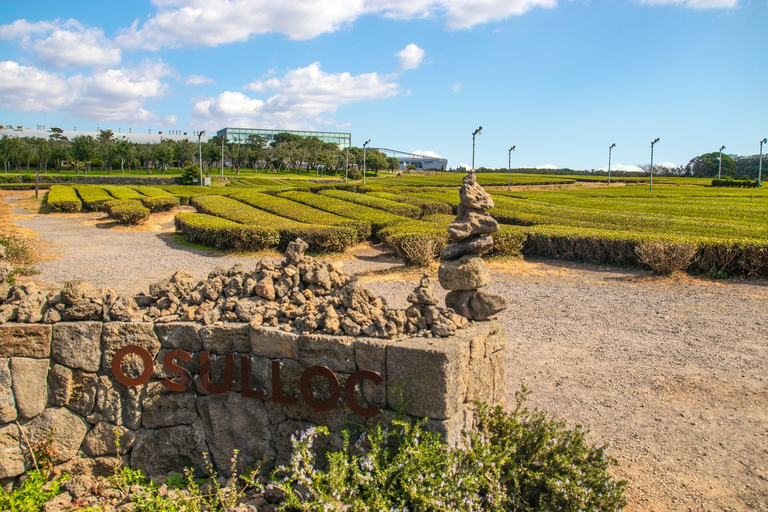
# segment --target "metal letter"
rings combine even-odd
[[[341,390],[339,382],[335,374],[328,368],[324,366],[311,366],[302,373],[300,381],[300,388],[301,394],[308,407],[319,412],[324,412],[332,410],[338,404],[341,394]],[[321,402],[315,401],[309,388],[309,384],[314,377],[323,377],[328,381],[331,387],[331,392],[329,398]]]
[[[369,370],[358,370],[349,377],[345,385],[345,400],[347,405],[351,411],[360,416],[368,418],[373,417],[381,413],[381,411],[377,406],[371,407],[364,407],[357,402],[355,398],[355,388],[361,380],[367,380],[371,382],[375,385],[380,385],[383,381],[382,376],[376,372]]]
[[[193,379],[191,373],[187,369],[176,364],[174,360],[178,359],[185,362],[189,362],[193,356],[188,352],[176,349],[168,352],[164,358],[164,369],[173,375],[180,377],[180,381],[166,378],[161,382],[169,391],[183,392],[189,389],[193,383]]]
[[[245,397],[259,399],[263,399],[266,394],[263,390],[255,390],[250,387],[250,357],[246,355],[240,355],[241,367],[241,395]]]
[[[225,355],[225,365],[224,378],[222,384],[216,385],[211,382],[210,377],[210,355],[208,351],[200,351],[200,375],[203,388],[212,394],[220,394],[230,390],[234,382],[234,354],[230,353]]]
[[[117,350],[112,360],[111,368],[114,376],[118,382],[126,386],[133,387],[139,386],[147,382],[151,377],[154,370],[152,358],[146,348],[135,345],[127,345]],[[142,374],[135,378],[129,377],[123,373],[121,366],[123,358],[129,354],[134,354],[139,356],[142,360],[144,368]]]
[[[279,359],[271,361],[272,379],[272,400],[276,403],[288,405],[292,405],[296,402],[296,398],[294,397],[282,394],[281,386],[280,363]]]

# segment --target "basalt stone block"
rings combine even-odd
[[[489,284],[491,279],[490,271],[484,261],[478,255],[466,255],[456,260],[446,261],[441,264],[438,269],[438,276],[441,286],[447,290],[475,290]]]
[[[154,325],[150,323],[135,323],[111,322],[103,325],[102,340],[102,369],[108,375],[112,375],[111,363],[116,353],[120,348],[130,345],[135,345],[145,348],[154,360],[161,345],[154,331]],[[137,377],[144,370],[143,364],[137,355],[128,355],[122,359],[122,370],[129,378]]]
[[[70,459],[76,455],[88,430],[87,423],[78,415],[65,408],[49,408],[21,428],[31,443],[41,442],[47,440],[52,431],[52,442],[55,453],[53,460],[54,464],[60,464]],[[28,465],[32,465],[30,460]]]
[[[203,453],[209,452],[199,420],[196,424],[156,429],[143,429],[138,432],[131,452],[130,463],[131,467],[140,470],[149,476],[164,475],[170,472],[178,472],[180,468],[190,468],[201,473],[205,468]]]
[[[453,309],[459,314],[471,320],[486,320],[504,310],[508,307],[507,301],[503,296],[489,292],[481,290],[459,291],[450,291],[446,296],[446,306]]]
[[[23,418],[31,418],[38,415],[44,411],[47,401],[47,378],[49,366],[49,361],[45,359],[21,358],[11,358],[10,365],[12,380],[12,387],[19,416]]]
[[[51,337],[52,329],[50,325],[33,324],[23,325],[4,324],[0,326],[0,357],[19,357],[46,358],[50,357],[51,349]]]
[[[120,454],[126,454],[131,448],[135,440],[135,433],[127,428],[107,422],[100,422],[86,435],[82,447],[83,451],[90,456],[97,457],[112,455],[117,455],[117,443],[119,437],[119,444]]]
[[[194,423],[198,417],[198,413],[195,404],[195,395],[194,390],[183,392],[170,391],[160,382],[148,383],[146,396],[143,400],[142,426],[146,428],[159,428]]]
[[[99,384],[99,380],[96,374],[79,370],[72,370],[65,366],[54,364],[48,376],[49,390],[48,403],[59,406],[65,406],[83,416],[89,415],[93,411]]]
[[[178,349],[193,352],[202,350],[202,341],[200,338],[199,332],[202,327],[200,324],[191,322],[177,322],[179,323],[161,324],[155,324],[155,331],[162,347],[170,349]]]
[[[249,333],[249,324],[231,323],[232,324],[214,325],[206,326],[200,329],[200,336],[204,350],[222,354],[237,352],[247,353],[251,349]]]
[[[58,363],[73,368],[77,368],[91,372],[98,371],[101,360],[101,346],[102,322],[82,322],[68,323],[58,323],[53,326],[52,353],[53,359]]]
[[[447,230],[451,241],[456,242],[474,235],[483,234],[491,234],[497,232],[499,228],[498,222],[487,213],[481,210],[469,208],[460,205],[457,210],[458,214],[454,222],[448,225]]]
[[[14,422],[6,425],[0,426],[0,479],[11,478],[22,474],[25,470],[25,463],[21,440],[21,435],[18,427]]]
[[[303,335],[299,337],[299,361],[304,368],[317,365],[328,367],[335,372],[351,373],[356,370],[355,359],[355,339],[343,337]]]
[[[440,253],[441,260],[451,260],[456,259],[466,254],[474,254],[481,255],[490,250],[493,246],[493,237],[490,235],[482,235],[478,237],[468,238],[452,244],[443,249]]]
[[[268,327],[250,328],[250,350],[256,356],[278,359],[298,359],[299,355],[299,336],[295,334]]]
[[[12,389],[12,381],[10,367],[10,359],[6,358],[0,358],[0,424],[11,422],[17,418],[17,413],[15,401]]]

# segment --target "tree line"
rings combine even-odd
[[[335,143],[324,142],[317,137],[304,137],[288,133],[277,133],[272,142],[259,135],[251,135],[243,142],[230,141],[218,135],[201,144],[188,140],[161,139],[158,143],[134,143],[124,137],[118,137],[110,130],[99,130],[97,136],[81,135],[68,139],[60,128],[50,127],[49,138],[1,136],[0,141],[0,153],[3,163],[4,172],[37,170],[41,171],[73,169],[76,173],[100,169],[111,173],[118,170],[123,173],[142,168],[150,174],[154,168],[165,174],[170,168],[181,168],[191,165],[201,166],[205,174],[210,174],[223,165],[230,167],[239,175],[242,169],[289,170],[319,174],[335,173],[349,169],[356,174],[363,166],[364,152],[366,169],[374,172],[399,170],[399,161],[377,150],[354,147],[342,149]]]

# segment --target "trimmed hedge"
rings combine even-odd
[[[444,226],[432,223],[415,221],[417,222],[400,223],[383,228],[379,233],[379,237],[400,256],[402,257],[406,265],[413,266],[425,266],[438,258],[440,251],[448,245],[448,234]]]
[[[109,216],[120,223],[130,225],[136,225],[145,222],[150,214],[150,210],[143,206],[140,201],[128,199],[110,201],[105,203],[104,207]]]
[[[343,190],[324,190],[317,192],[321,195],[331,197],[342,200],[385,211],[395,215],[416,219],[421,217],[423,211],[419,207],[382,198]]]
[[[80,212],[82,208],[82,202],[73,188],[69,186],[59,185],[52,185],[47,196],[47,203],[51,211],[70,213]]]
[[[104,185],[100,187],[105,190],[112,196],[117,199],[123,200],[124,199],[131,199],[140,200],[144,195],[137,191],[135,188],[127,186],[121,185]]]
[[[114,200],[115,198],[102,188],[94,185],[74,185],[73,187],[82,201],[86,210],[91,211],[105,211],[105,203]]]
[[[145,197],[141,198],[141,203],[153,213],[171,210],[180,206],[180,197],[169,195],[161,195],[157,196]]]
[[[327,196],[316,194],[309,192],[290,191],[279,194],[279,196],[329,212],[344,217],[368,222],[371,224],[374,235],[380,238],[378,234],[381,229],[387,226],[405,222],[413,222],[413,219],[396,215],[376,209]]]
[[[207,195],[191,198],[191,204],[200,211],[246,225],[268,226],[277,230],[280,235],[280,248],[286,247],[289,242],[300,236],[309,246],[309,250],[315,252],[341,252],[357,242],[357,232],[352,228],[340,226],[310,225],[275,215],[227,197]]]
[[[713,179],[711,185],[713,187],[722,187],[745,188],[758,188],[759,184],[758,180],[745,180],[723,179]]]
[[[341,226],[350,227],[356,230],[358,241],[367,240],[371,235],[371,224],[367,222],[346,218],[300,203],[285,198],[252,191],[235,193],[230,197],[255,207],[286,218],[309,224],[319,224],[333,226]]]
[[[174,217],[174,222],[177,232],[181,233],[188,242],[224,250],[243,251],[257,251],[275,248],[281,240],[278,231],[268,226],[254,226],[244,225],[214,216],[196,213],[179,213]]]
[[[366,196],[371,196],[412,205],[418,207],[422,210],[422,216],[441,214],[451,214],[453,210],[451,206],[445,203],[432,200],[420,197],[402,195],[389,192],[369,192]]]
[[[511,257],[517,257],[521,256],[528,235],[523,231],[515,227],[502,225],[497,233],[493,234],[494,243],[492,248],[487,254],[488,256]]]

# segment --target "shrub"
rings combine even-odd
[[[105,190],[103,188],[92,185],[74,185],[73,187],[81,199],[86,210],[91,211],[104,211],[104,206],[106,202],[116,199]]]
[[[305,224],[258,209],[227,197],[210,195],[194,197],[191,201],[193,205],[204,213],[215,215],[236,222],[249,225],[270,226],[277,230],[280,235],[280,243],[279,247],[283,248],[291,241],[298,237],[302,238],[309,246],[309,250],[315,252],[340,252],[357,242],[357,234],[354,229],[342,226],[332,226]]]
[[[656,275],[668,275],[676,271],[682,271],[689,267],[697,251],[697,247],[693,244],[656,240],[658,241],[646,241],[639,244],[635,249],[640,263],[648,266]]]
[[[130,225],[136,225],[142,223],[147,220],[150,214],[150,210],[143,206],[140,201],[132,200],[116,200],[105,203],[105,208],[109,216],[120,223]]]
[[[258,251],[266,249],[271,249],[277,246],[281,238],[276,229],[266,226],[247,226],[218,217],[196,213],[178,213],[174,220],[176,230],[181,233],[187,241],[223,250],[246,251]]]
[[[516,257],[521,256],[524,244],[527,238],[527,234],[520,230],[510,226],[501,225],[499,231],[492,235],[494,242],[492,249],[486,255],[493,256]]]
[[[739,268],[738,259],[738,248],[736,245],[724,243],[721,241],[704,241],[699,246],[695,266],[700,272],[719,277],[727,277],[728,275],[738,273]]]
[[[39,470],[33,470],[28,473],[27,477],[20,486],[9,493],[0,486],[0,510],[5,510],[15,512],[22,512],[42,510],[44,504],[61,493],[60,484],[64,479],[49,481],[45,473]]]
[[[432,200],[420,197],[403,195],[387,192],[370,192],[366,195],[408,204],[418,207],[422,210],[422,217],[425,216],[439,214],[451,214],[453,210],[451,206],[445,203]]]
[[[199,182],[200,176],[200,168],[197,166],[186,166],[182,171],[180,178],[182,184],[187,185],[191,185]]]
[[[154,213],[157,212],[167,211],[180,206],[180,198],[169,194],[165,195],[159,195],[141,198],[141,202],[149,211]]]
[[[104,185],[101,187],[105,190],[113,197],[117,199],[134,199],[138,200],[145,196],[133,187],[126,186],[120,185]]]
[[[285,198],[249,191],[235,194],[230,197],[255,207],[286,218],[310,224],[320,224],[334,226],[344,226],[356,229],[358,242],[368,239],[371,234],[371,224],[367,222],[346,218],[300,203]]]
[[[4,260],[17,266],[36,262],[39,258],[37,250],[32,240],[26,236],[13,233],[0,232],[0,243],[5,249],[5,255]]]
[[[358,193],[341,190],[324,190],[319,192],[319,194],[327,196],[386,211],[395,215],[416,219],[420,218],[422,213],[421,208],[415,206],[365,194]]]
[[[623,493],[625,482],[613,480],[607,471],[617,462],[606,455],[606,448],[589,445],[581,428],[570,429],[537,410],[530,411],[522,405],[526,395],[524,390],[518,396],[517,408],[509,414],[500,407],[492,409],[481,404],[477,408],[477,427],[464,434],[464,442],[454,449],[440,442],[439,436],[426,430],[424,421],[413,424],[399,420],[372,428],[352,444],[349,432],[344,432],[342,449],[327,454],[328,470],[319,470],[315,465],[313,444],[318,435],[329,433],[326,427],[312,428],[292,438],[293,451],[289,466],[280,467],[273,473],[271,485],[283,490],[286,500],[282,509],[307,511],[330,510],[540,511],[620,510],[625,504]]]
[[[413,222],[411,223],[402,223],[384,228],[379,233],[380,238],[400,256],[408,266],[425,266],[430,264],[438,257],[439,253],[448,243],[448,234],[443,226],[421,222]]]
[[[758,180],[744,179],[737,180],[735,179],[716,179],[718,178],[712,180],[712,187],[720,187],[743,188],[758,188],[759,184]]]
[[[279,196],[329,212],[344,217],[361,221],[370,222],[374,235],[379,236],[378,233],[383,227],[403,222],[412,222],[413,220],[408,218],[396,215],[380,210],[338,199],[309,192],[289,191],[278,194]]]
[[[69,186],[59,185],[52,185],[47,195],[47,203],[51,211],[71,213],[81,212],[82,207],[82,202],[73,188]]]

